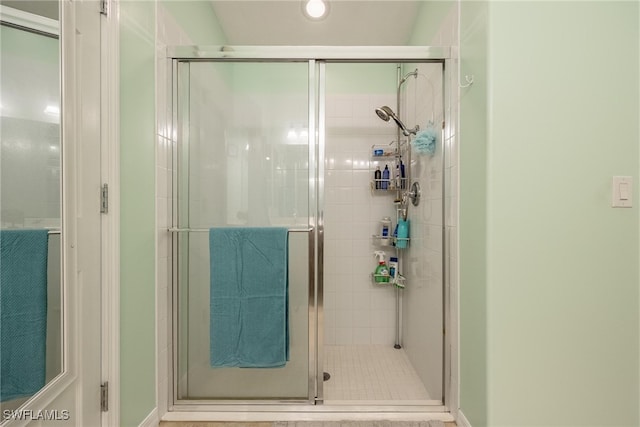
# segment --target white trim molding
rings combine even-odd
[[[100,56],[103,66],[100,80],[101,92],[101,153],[102,171],[101,182],[108,185],[108,212],[102,216],[102,265],[103,269],[102,304],[102,346],[105,350],[101,370],[102,382],[109,382],[108,411],[102,413],[102,426],[120,426],[120,271],[120,175],[119,160],[120,156],[119,143],[119,37],[118,6],[117,1],[110,1],[110,14],[101,16]]]
[[[158,414],[157,408],[154,408],[147,416],[139,425],[138,427],[157,427],[160,421]]]
[[[0,6],[0,21],[6,22],[13,25],[57,36],[60,34],[60,26],[59,21],[34,14],[17,9],[1,5]]]
[[[461,410],[458,410],[457,418],[456,419],[456,423],[458,427],[472,427],[470,423],[465,416]]]

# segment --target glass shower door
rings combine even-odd
[[[174,388],[176,401],[203,400],[265,400],[308,401],[313,399],[312,385],[314,374],[310,361],[310,302],[312,286],[310,260],[313,254],[310,209],[310,183],[313,179],[309,138],[309,62],[203,62],[176,62],[175,119],[177,138],[173,159],[174,178],[173,182],[174,308]],[[210,227],[285,227],[289,229],[288,248],[288,291],[289,360],[280,368],[212,367],[210,363],[210,290],[209,232]]]

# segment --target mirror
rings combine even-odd
[[[0,295],[0,413],[17,409],[62,372],[63,368],[61,220],[61,160],[59,6],[57,1],[2,1],[0,5],[0,224],[1,268]]]

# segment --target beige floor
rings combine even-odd
[[[274,423],[270,422],[201,422],[171,422],[163,421],[159,423],[159,427],[272,427]],[[444,422],[445,427],[456,427],[455,422]]]

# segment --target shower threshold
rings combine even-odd
[[[171,411],[162,416],[161,421],[220,422],[301,421],[347,421],[370,420],[405,421],[424,421],[437,420],[445,422],[454,421],[454,417],[442,406],[401,407],[393,406],[388,407],[376,406],[312,405],[297,406],[290,407],[273,407],[256,410],[259,408],[240,408],[236,407],[227,411],[220,407],[216,412],[206,411]]]

